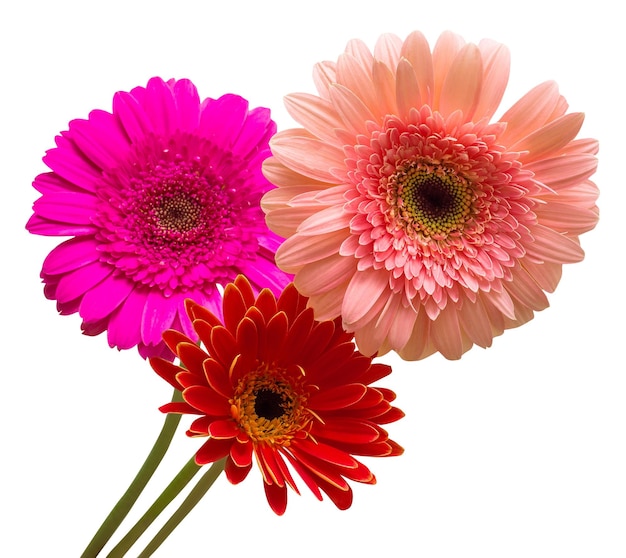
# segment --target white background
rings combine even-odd
[[[39,275],[42,260],[58,239],[31,236],[23,229],[37,195],[30,185],[35,175],[46,170],[40,159],[66,124],[95,108],[110,109],[113,92],[145,84],[151,76],[191,78],[203,98],[233,91],[249,99],[252,106],[270,106],[280,130],[294,125],[281,105],[284,93],[313,90],[311,71],[314,62],[338,57],[349,38],[360,37],[372,46],[380,33],[390,31],[403,37],[420,28],[433,44],[440,32],[450,28],[474,43],[486,36],[508,44],[513,55],[510,86],[499,114],[536,83],[555,78],[573,110],[588,114],[581,135],[601,140],[600,166],[595,178],[601,189],[601,220],[596,230],[581,237],[587,256],[583,263],[566,267],[550,307],[522,328],[506,332],[487,350],[475,348],[455,363],[436,356],[412,364],[387,356],[395,371],[383,384],[396,390],[406,418],[388,429],[407,450],[401,458],[364,460],[378,476],[377,486],[356,486],[353,508],[339,513],[329,501],[319,502],[310,494],[290,495],[287,513],[279,519],[268,509],[256,470],[244,484],[232,487],[223,477],[155,555],[160,557],[205,556],[404,556],[425,558],[626,557],[626,367],[624,363],[624,91],[623,18],[605,2],[332,1],[298,2],[209,1],[117,2],[25,2],[0,9],[1,75],[0,167],[2,406],[2,427],[0,556],[77,558],[145,457],[163,422],[157,407],[170,399],[170,389],[133,350],[121,354],[108,348],[104,337],[82,337],[77,316],[57,317],[54,303],[43,298]],[[163,468],[139,506],[141,511],[198,447],[198,441],[185,438],[181,430]]]

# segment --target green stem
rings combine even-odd
[[[81,556],[81,558],[95,558],[100,552],[127,515],[150,479],[166,453],[181,418],[179,414],[167,414],[162,429],[153,447],[139,471],[123,495],[104,521]],[[176,402],[182,401],[181,391],[175,390],[171,401]]]
[[[224,469],[226,458],[223,458],[212,465],[199,481],[179,507],[139,555],[138,558],[146,558],[150,557],[203,497]]]
[[[152,505],[123,538],[111,551],[108,555],[108,558],[122,558],[138,539],[159,515],[183,489],[192,479],[196,473],[201,469],[195,462],[195,455],[186,464],[155,501]]]

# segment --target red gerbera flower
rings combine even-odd
[[[320,501],[324,491],[339,509],[348,509],[352,502],[352,491],[347,480],[375,484],[375,477],[367,467],[355,459],[353,455],[378,456],[400,455],[403,450],[380,425],[396,421],[405,414],[391,405],[396,395],[389,389],[370,387],[371,383],[388,375],[392,369],[357,352],[350,335],[342,330],[340,320],[318,322],[313,319],[313,310],[306,307],[307,300],[290,283],[277,300],[268,288],[255,297],[247,279],[240,276],[225,288],[223,304],[224,324],[207,309],[190,300],[186,301],[187,312],[206,351],[178,330],[167,330],[163,335],[165,342],[180,359],[181,367],[157,356],[149,361],[155,371],[183,394],[184,402],[167,404],[160,408],[163,412],[201,415],[190,426],[187,435],[210,437],[196,453],[196,463],[203,465],[226,457],[225,472],[230,482],[236,484],[244,480],[251,469],[253,453],[262,473],[267,500],[275,513],[283,514],[287,504],[287,485],[298,493],[289,464]]]

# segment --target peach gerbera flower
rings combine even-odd
[[[475,45],[450,32],[442,34],[432,52],[422,33],[412,32],[404,42],[394,35],[382,35],[372,52],[360,41],[352,40],[337,61],[316,64],[313,77],[320,96],[299,93],[286,96],[287,110],[304,127],[280,132],[270,141],[273,156],[264,163],[265,176],[278,187],[264,195],[262,202],[270,229],[286,238],[276,255],[278,266],[295,275],[295,285],[306,296],[320,321],[342,316],[344,328],[354,333],[359,349],[366,354],[396,350],[404,359],[417,360],[438,351],[448,358],[458,358],[474,344],[487,348],[504,330],[524,323],[549,304],[545,292],[552,292],[560,281],[562,265],[584,259],[578,236],[594,227],[598,218],[596,185],[588,179],[596,169],[597,140],[575,139],[583,122],[583,113],[566,114],[567,104],[554,82],[543,83],[526,94],[495,122],[490,122],[504,94],[509,72],[509,52],[505,46],[486,39]]]

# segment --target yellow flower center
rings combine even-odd
[[[307,397],[302,385],[302,378],[293,378],[284,370],[270,369],[266,366],[249,374],[241,379],[230,402],[233,417],[243,431],[247,433],[253,442],[265,442],[274,445],[288,445],[296,433],[308,425],[312,418],[306,407]]]
[[[397,217],[412,238],[418,235],[431,238],[444,238],[450,233],[462,228],[470,215],[474,194],[468,182],[456,173],[438,165],[426,166],[416,164],[400,169],[390,177],[389,182],[392,206],[397,204]]]

